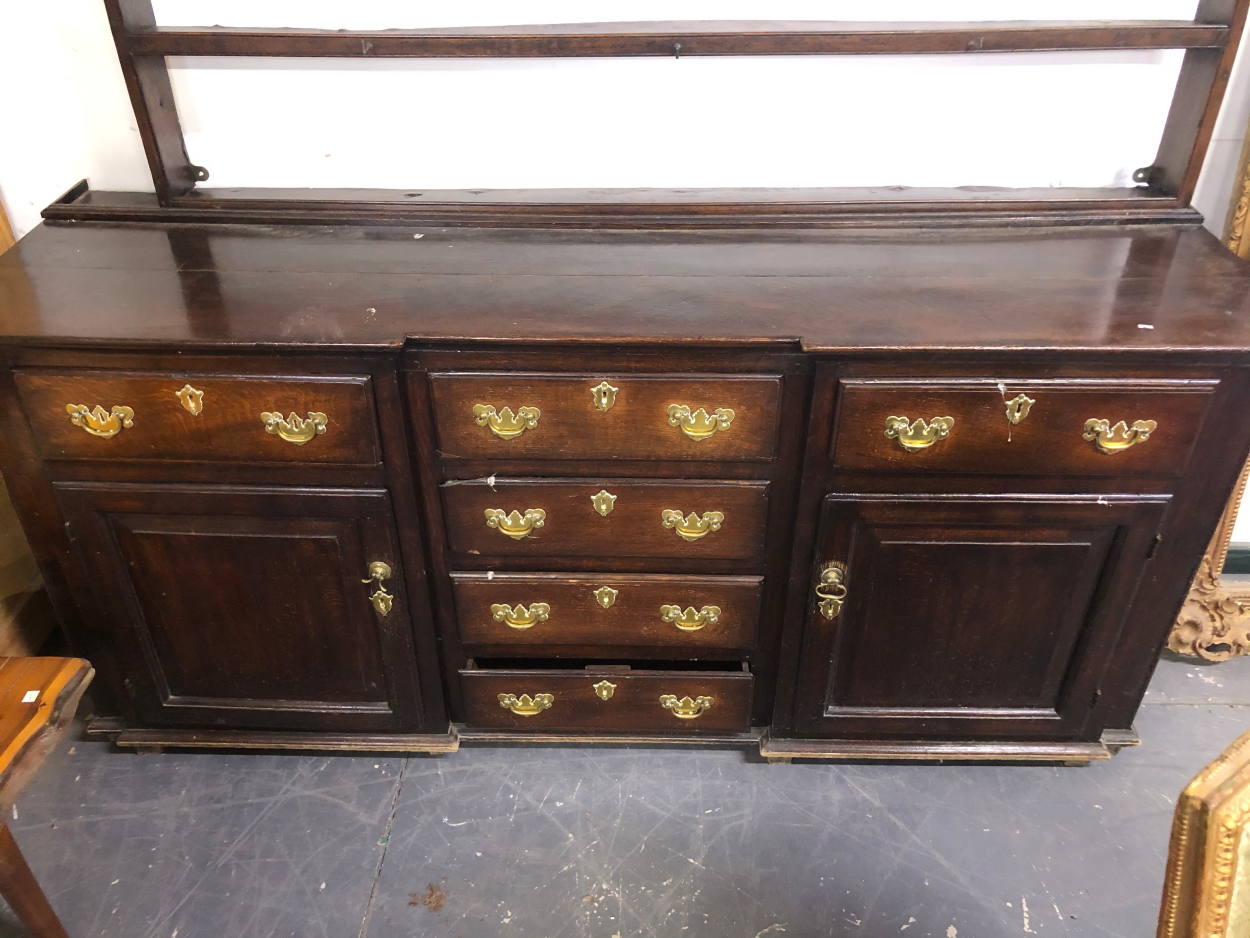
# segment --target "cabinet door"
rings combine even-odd
[[[348,732],[391,731],[418,727],[420,716],[412,638],[389,497],[385,491],[160,485],[57,483],[57,494],[108,627],[122,653],[126,682],[141,718],[149,725],[321,729]],[[394,603],[384,616],[369,599],[378,585],[362,583],[375,560],[389,565],[392,576],[382,584]]]
[[[1166,507],[1168,496],[872,496],[828,496],[823,506],[796,697],[795,727],[803,734],[847,738],[879,736],[911,738],[1079,738],[1104,666],[1119,640],[1125,617]],[[815,595],[831,565],[842,568],[842,583],[820,587],[825,596],[846,595],[840,609]]]

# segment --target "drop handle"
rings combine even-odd
[[[369,577],[360,581],[365,584],[376,583],[377,589],[369,598],[377,613],[383,617],[387,616],[393,607],[393,595],[386,592],[383,581],[392,577],[392,569],[387,563],[378,561],[370,563],[367,570]]]
[[[815,588],[815,594],[820,601],[817,605],[822,616],[830,621],[840,615],[848,593],[845,583],[846,577],[844,568],[837,564],[829,566],[822,571],[819,583]]]

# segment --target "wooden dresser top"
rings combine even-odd
[[[608,340],[797,343],[811,352],[883,349],[1085,349],[1250,351],[1250,269],[1199,227],[991,228],[929,230],[638,232],[445,228],[103,224],[43,224],[0,258],[0,342],[39,345],[227,347],[256,345],[394,347],[406,340]]]

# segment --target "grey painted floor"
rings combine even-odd
[[[1045,766],[771,765],[748,762],[740,751],[476,747],[440,759],[184,753],[139,756],[93,742],[65,742],[21,800],[10,826],[73,938],[262,938],[277,936],[348,938],[613,936],[994,938],[1022,934],[1146,938],[1153,935],[1172,807],[1186,780],[1250,725],[1250,660],[1207,666],[1164,660],[1137,722],[1145,745],[1084,769]],[[0,938],[24,933],[0,910]]]

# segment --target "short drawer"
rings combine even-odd
[[[485,557],[529,557],[634,558],[713,559],[757,561],[762,558],[767,516],[768,482],[639,481],[614,479],[566,480],[494,479],[444,483],[442,487],[448,543],[454,552]]]
[[[38,372],[18,372],[15,381],[42,455],[50,459],[81,459],[272,463],[304,463],[372,466],[381,461],[370,379],[366,376],[265,377],[179,374],[174,375],[92,372]]]
[[[612,376],[593,374],[434,374],[430,375],[441,452],[449,456],[487,458],[705,460],[713,461],[771,459],[777,450],[781,381],[778,376]]]
[[[460,671],[467,723],[471,727],[541,732],[558,731],[591,731],[632,733],[696,734],[712,732],[745,732],[749,729],[753,677],[742,665],[732,670],[639,670],[612,668],[558,669],[490,669],[473,667]]]
[[[1211,380],[1109,380],[1105,381],[964,379],[899,381],[843,380],[840,387],[832,456],[837,467],[858,470],[943,471],[976,473],[1174,476],[1183,473],[1218,382]]]
[[[454,572],[452,576],[457,620],[462,643],[502,645],[654,646],[698,650],[704,649],[751,650],[756,642],[762,580],[758,577],[627,575],[574,576],[536,573],[511,574]]]

